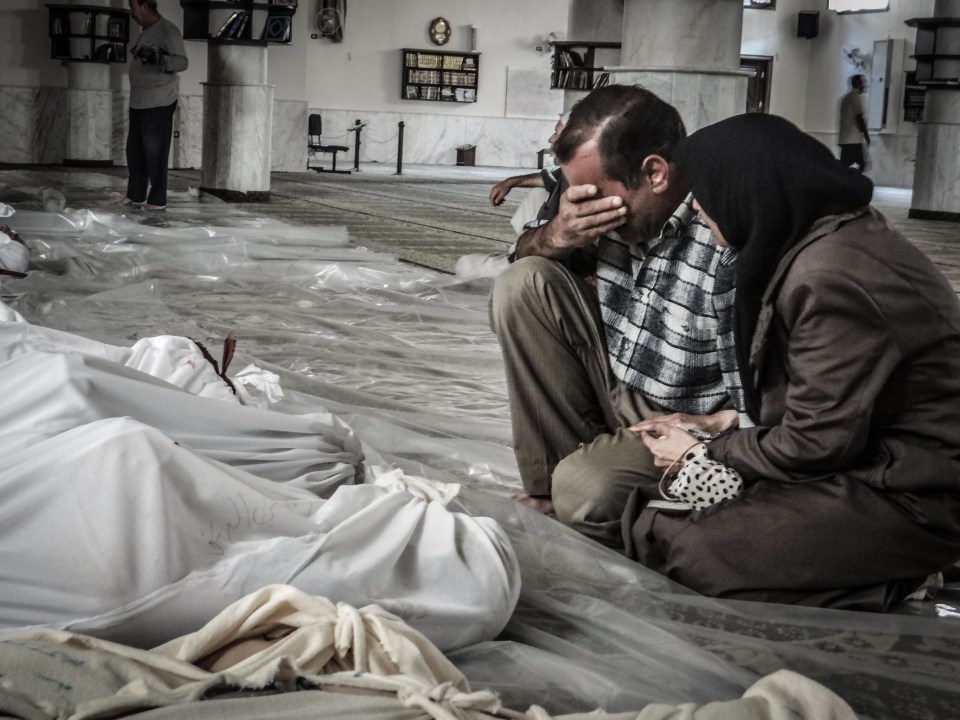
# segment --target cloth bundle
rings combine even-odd
[[[400,718],[550,720],[550,714],[536,705],[521,713],[504,707],[494,693],[472,690],[463,675],[425,638],[396,617],[374,605],[359,609],[303,593],[289,586],[275,585],[262,588],[232,604],[199,630],[149,651],[58,630],[39,630],[0,641],[0,663],[4,668],[4,682],[0,689],[0,713],[30,720],[109,718],[166,707],[182,720],[212,716],[214,712],[240,720],[270,716],[318,719],[365,717]],[[650,705],[637,712],[564,715],[565,720],[777,720],[802,716],[822,720],[856,720],[853,711],[835,694],[795,672],[779,671],[756,682],[740,699],[697,706]],[[195,665],[215,651],[257,638],[272,638],[267,646],[214,673]],[[230,693],[230,700],[216,700],[222,693]]]

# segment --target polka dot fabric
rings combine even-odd
[[[742,478],[738,472],[708,457],[705,444],[699,444],[684,455],[682,467],[667,489],[668,499],[686,502],[696,509],[703,509],[718,503],[734,499],[742,492],[743,486]]]

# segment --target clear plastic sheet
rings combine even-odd
[[[499,348],[486,323],[490,279],[466,280],[400,264],[390,256],[351,247],[343,228],[294,228],[217,205],[199,209],[147,220],[86,211],[18,212],[9,219],[33,250],[32,269],[25,280],[3,280],[2,297],[30,321],[123,346],[148,335],[182,334],[203,342],[216,357],[223,339],[232,331],[239,341],[232,371],[252,362],[279,375],[286,394],[274,409],[297,413],[324,408],[341,416],[363,441],[368,464],[465,485],[452,508],[496,518],[509,534],[521,564],[523,583],[519,605],[502,636],[451,655],[476,689],[494,688],[510,708],[539,704],[552,713],[637,709],[650,702],[705,702],[738,697],[756,678],[786,666],[834,689],[865,718],[954,718],[960,685],[960,591],[951,586],[934,602],[918,603],[887,616],[716,600],[698,596],[508,499],[520,486],[510,443],[509,415]]]

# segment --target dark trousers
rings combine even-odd
[[[129,109],[129,126],[126,147],[126,154],[129,176],[126,196],[133,202],[162,206],[166,206],[168,158],[172,136],[173,116],[177,106],[175,102],[167,106],[143,109]]]
[[[840,144],[840,162],[846,167],[851,167],[855,166],[861,173],[864,172],[866,164],[862,144],[858,143],[854,144]]]

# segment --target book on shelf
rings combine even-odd
[[[245,29],[249,21],[250,17],[249,13],[244,11],[243,15],[238,27],[231,37],[236,38],[242,37]]]
[[[292,36],[292,18],[289,16],[273,15],[269,15],[263,29],[261,35],[261,39],[273,42],[289,42]]]
[[[557,66],[567,68],[583,67],[584,63],[583,58],[575,51],[563,49],[558,49],[555,54]]]
[[[216,33],[214,37],[218,38],[227,39],[236,38],[247,14],[246,11],[241,10],[233,12]]]
[[[126,49],[124,43],[116,42],[100,44],[95,50],[94,59],[107,62],[126,62]]]

